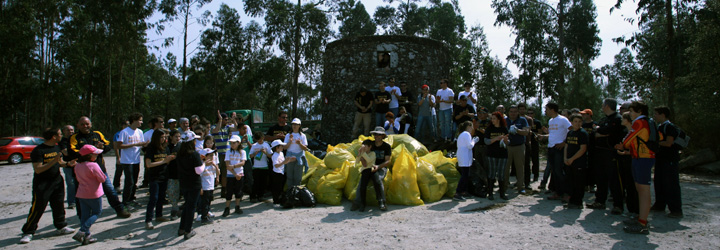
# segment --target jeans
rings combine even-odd
[[[67,190],[66,195],[68,205],[73,204],[77,203],[76,202],[75,196],[76,192],[75,178],[73,176],[73,168],[62,168],[63,171],[65,175],[65,179],[66,189]]]
[[[102,183],[102,188],[110,206],[117,212],[118,212],[124,209],[123,205],[120,201],[117,193],[111,181],[106,172],[104,172],[106,179],[104,183]]]
[[[434,122],[432,120],[432,116],[418,116],[418,120],[417,120],[415,133],[414,137],[419,140],[421,137],[423,131],[428,131],[428,132],[433,139],[436,139],[435,126]]]
[[[667,206],[671,212],[682,213],[681,189],[679,183],[678,162],[660,158],[656,162],[654,176],[654,185],[656,201],[655,206],[663,209]]]
[[[122,164],[119,163],[119,159],[118,162],[115,167],[115,171],[114,175],[113,182],[115,189],[119,188],[122,175],[124,168],[123,170]]]
[[[381,127],[383,126],[385,121],[386,121],[385,117],[385,113],[375,113],[375,123],[376,127]]]
[[[387,173],[387,169],[383,168],[373,173],[371,168],[362,170],[359,184],[357,188],[357,195],[355,200],[356,204],[365,204],[366,198],[366,192],[368,183],[372,180],[374,187],[375,191],[378,201],[385,201],[385,197],[383,181]]]
[[[356,112],[355,115],[354,123],[352,131],[353,137],[353,138],[357,138],[359,134],[358,133],[362,124],[363,128],[363,135],[367,136],[369,135],[371,120],[371,113],[364,113]]]
[[[395,107],[397,108],[389,108],[389,111],[392,112],[395,117],[398,117],[399,113],[399,107]]]
[[[123,169],[125,177],[123,191],[122,196],[123,200],[122,201],[125,205],[134,199],[136,191],[136,185],[135,187],[137,181],[135,173],[139,168],[139,164],[122,164]]]
[[[94,222],[98,219],[102,212],[102,199],[100,198],[90,199],[86,199],[78,198],[79,204],[82,208],[82,213],[80,217],[80,232],[84,232],[86,235],[90,234],[89,229]]]
[[[452,119],[452,114],[453,110],[451,109],[448,109],[444,110],[440,110],[438,111],[439,115],[439,120],[442,137],[444,139],[448,139],[448,140],[452,138],[452,128],[453,124]]]
[[[295,156],[297,160],[289,163],[285,165],[285,175],[286,173],[288,187],[296,186],[301,184],[302,177],[305,160],[304,152],[296,153],[291,152],[287,152],[286,158]]]
[[[199,197],[200,189],[190,188],[185,188],[181,187],[180,191],[185,200],[184,208],[182,211],[181,221],[178,229],[188,233],[192,231],[192,224],[194,220],[194,216],[196,209],[196,205]]]
[[[165,181],[154,180],[149,182],[149,198],[146,211],[146,217],[145,222],[151,222],[153,218],[153,211],[156,219],[162,217],[163,203],[162,199],[164,199],[166,192],[168,183]]]
[[[548,168],[552,168],[552,176],[553,180],[551,183],[551,189],[557,193],[558,195],[569,194],[568,190],[566,190],[566,174],[564,170],[564,149],[557,149],[553,148],[548,148]]]

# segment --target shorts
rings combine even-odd
[[[651,170],[655,163],[655,158],[632,158],[632,173],[635,183],[643,185],[651,185]]]
[[[243,190],[244,177],[240,180],[238,180],[233,177],[227,177],[227,187],[225,195],[225,199],[228,201],[232,200],[234,194],[236,199],[241,200],[243,195],[242,188]]]

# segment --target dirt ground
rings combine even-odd
[[[622,232],[622,222],[627,215],[611,215],[609,210],[564,210],[559,202],[546,199],[547,195],[519,196],[512,194],[507,202],[477,198],[459,202],[446,199],[434,203],[414,207],[391,205],[386,213],[374,207],[363,213],[349,211],[350,201],[344,201],[342,206],[320,205],[314,208],[274,209],[271,203],[240,203],[246,213],[217,219],[213,225],[201,225],[195,222],[196,237],[186,240],[176,236],[179,220],[158,224],[155,230],[144,230],[145,206],[133,212],[132,218],[118,219],[105,198],[103,215],[90,229],[100,242],[85,247],[71,239],[72,235],[56,236],[49,205],[40,222],[38,232],[29,244],[20,246],[21,228],[27,216],[31,201],[32,168],[29,162],[17,165],[0,164],[0,227],[0,249],[54,249],[65,248],[110,249],[143,248],[204,249],[264,249],[279,248],[302,249],[386,249],[390,248],[423,249],[609,249],[720,249],[720,180],[716,177],[703,177],[683,175],[681,181],[685,219],[671,219],[658,212],[650,213],[651,234],[647,235],[632,235]],[[79,220],[74,210],[66,209],[66,216],[72,228],[79,228]],[[218,215],[222,213],[224,200],[219,199],[217,193],[211,210]],[[138,194],[139,204],[147,203],[147,189],[139,189]],[[114,173],[115,157],[105,157],[109,173]],[[585,194],[585,201],[591,201],[593,194]]]

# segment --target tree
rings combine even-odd
[[[339,28],[339,34],[340,38],[346,38],[350,37],[374,35],[377,28],[375,24],[366,10],[364,5],[360,2],[356,2],[353,0],[349,0],[346,2],[341,2],[337,18],[342,24]]]
[[[299,83],[301,71],[305,79],[313,79],[318,77],[322,51],[330,35],[329,20],[324,11],[318,8],[322,1],[303,4],[301,0],[294,4],[286,0],[281,1],[267,0],[245,0],[245,12],[252,17],[264,16],[266,25],[265,38],[268,43],[277,45],[291,64],[293,69],[291,93],[292,98],[291,115],[296,117],[299,99]]]

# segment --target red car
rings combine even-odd
[[[43,143],[44,139],[40,137],[30,136],[26,136],[24,137],[6,137],[0,138],[0,161],[7,161],[11,164],[16,164],[20,163],[24,160],[30,160],[30,155],[33,149],[38,145]]]

